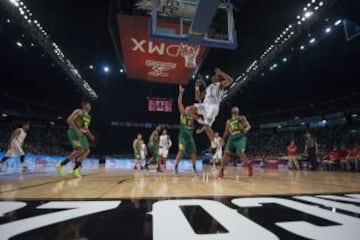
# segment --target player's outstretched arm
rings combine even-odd
[[[225,88],[229,87],[233,82],[234,81],[232,77],[218,68],[217,68],[214,70],[215,74],[216,74],[222,77],[225,80],[221,81],[221,83],[222,87]]]
[[[244,133],[246,133],[250,131],[251,127],[251,126],[246,117],[244,116],[242,116],[245,127],[244,129]]]
[[[202,101],[204,97],[204,92],[203,94],[200,90],[200,87],[202,83],[202,80],[201,79],[197,79],[195,83],[195,100],[200,103],[202,102],[200,101]]]
[[[184,106],[182,101],[184,90],[183,86],[181,85],[179,85],[179,89],[178,102],[178,107],[180,114],[184,114],[185,111]]]

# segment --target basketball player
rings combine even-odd
[[[193,172],[197,175],[196,164],[197,156],[196,151],[196,147],[193,135],[194,121],[192,117],[189,113],[189,106],[185,109],[182,102],[183,92],[184,94],[184,89],[180,84],[179,89],[178,103],[178,107],[180,114],[180,118],[179,141],[179,148],[178,152],[176,156],[175,169],[175,174],[178,174],[178,165],[183,156],[186,155],[190,156],[192,161],[193,167]]]
[[[1,171],[2,164],[8,160],[8,159],[20,156],[20,160],[22,169],[22,172],[26,172],[27,168],[25,164],[25,154],[23,148],[25,139],[27,135],[27,131],[31,128],[30,127],[29,123],[24,123],[21,128],[17,128],[11,135],[9,139],[8,148],[8,149],[5,155],[1,160],[0,165],[0,169]]]
[[[292,140],[290,144],[287,148],[288,154],[288,164],[291,170],[300,170],[300,166],[297,157],[298,159],[298,148],[295,142],[295,140]]]
[[[68,138],[74,150],[68,157],[59,164],[56,165],[57,171],[59,175],[65,175],[64,170],[66,164],[72,160],[76,159],[74,168],[73,168],[70,173],[73,177],[82,178],[79,169],[82,161],[86,159],[90,152],[88,138],[92,141],[96,140],[94,136],[89,129],[89,126],[91,121],[91,117],[89,114],[91,110],[91,106],[90,102],[84,101],[81,105],[81,109],[74,110],[72,114],[67,118],[67,122],[69,126],[68,133],[67,131]]]
[[[159,153],[159,137],[161,129],[160,125],[159,127],[158,125],[155,130],[152,133],[149,139],[148,146],[149,152],[151,156],[151,157],[148,161],[145,166],[146,169],[150,169],[148,167],[150,163],[154,160],[158,161],[157,162],[157,171],[160,172],[161,172],[160,165],[160,159],[158,155]]]
[[[172,142],[170,137],[167,133],[167,130],[165,129],[163,129],[162,134],[159,139],[159,156],[161,159],[161,164],[165,170],[166,168],[166,161],[168,157],[169,151],[172,145]]]
[[[245,116],[239,115],[239,111],[238,107],[233,107],[231,111],[232,118],[226,122],[225,131],[223,137],[224,140],[229,134],[225,148],[225,152],[221,162],[221,168],[218,175],[219,179],[224,177],[224,170],[227,163],[231,155],[231,154],[239,156],[241,161],[247,166],[248,170],[248,176],[253,176],[253,170],[252,166],[247,157],[245,153],[246,145],[246,134],[251,128],[251,126],[247,120]]]
[[[213,170],[217,169],[216,168],[216,163],[219,163],[222,158],[222,149],[223,143],[222,138],[218,135],[220,134],[216,132],[215,134],[215,138],[214,139],[211,143],[211,150],[212,156]]]
[[[189,107],[188,111],[190,115],[202,125],[211,143],[213,141],[215,136],[214,132],[211,127],[215,120],[219,112],[220,106],[221,101],[226,89],[233,83],[233,79],[227,74],[218,68],[214,69],[215,75],[213,75],[211,79],[212,83],[206,88],[205,93],[200,92],[200,86],[202,83],[201,77],[196,80],[195,89],[195,99],[199,102]]]
[[[138,134],[136,139],[133,142],[133,146],[135,161],[134,170],[138,169],[137,165],[138,167],[139,165],[139,169],[142,169],[142,158],[144,154],[142,154],[144,145],[143,139],[141,134]]]

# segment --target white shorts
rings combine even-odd
[[[25,155],[25,154],[21,146],[21,145],[16,142],[12,142],[14,143],[11,143],[10,147],[6,153],[6,155],[4,156],[12,158],[15,157]]]
[[[194,104],[194,105],[197,109],[197,114],[203,116],[205,124],[210,126],[211,127],[215,120],[219,112],[219,105],[215,104],[203,103]]]
[[[215,159],[222,159],[222,149],[218,149],[220,150],[217,150],[214,154],[212,158]]]
[[[161,148],[160,146],[159,151],[159,156],[163,158],[167,158],[169,153],[169,150],[166,148]]]

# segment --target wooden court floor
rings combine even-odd
[[[157,173],[153,170],[149,172],[141,171],[126,172],[122,171],[106,171],[102,165],[98,171],[90,172],[85,172],[83,178],[75,179],[68,177],[60,177],[53,173],[17,173],[11,174],[1,173],[0,178],[0,196],[2,200],[27,199],[106,199],[151,198],[190,197],[241,196],[262,196],[308,194],[345,193],[360,192],[360,172],[321,172],[274,170],[267,170],[257,169],[254,177],[248,178],[244,170],[233,168],[227,168],[225,180],[216,179],[216,172],[209,167],[205,167],[204,171],[197,177],[190,173],[182,173],[178,176],[174,176],[172,172],[164,173]]]

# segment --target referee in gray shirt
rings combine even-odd
[[[311,164],[311,170],[317,170],[318,166],[317,158],[318,150],[318,144],[316,138],[312,136],[313,135],[309,132],[308,131],[305,135],[305,147],[304,154],[310,162]]]

